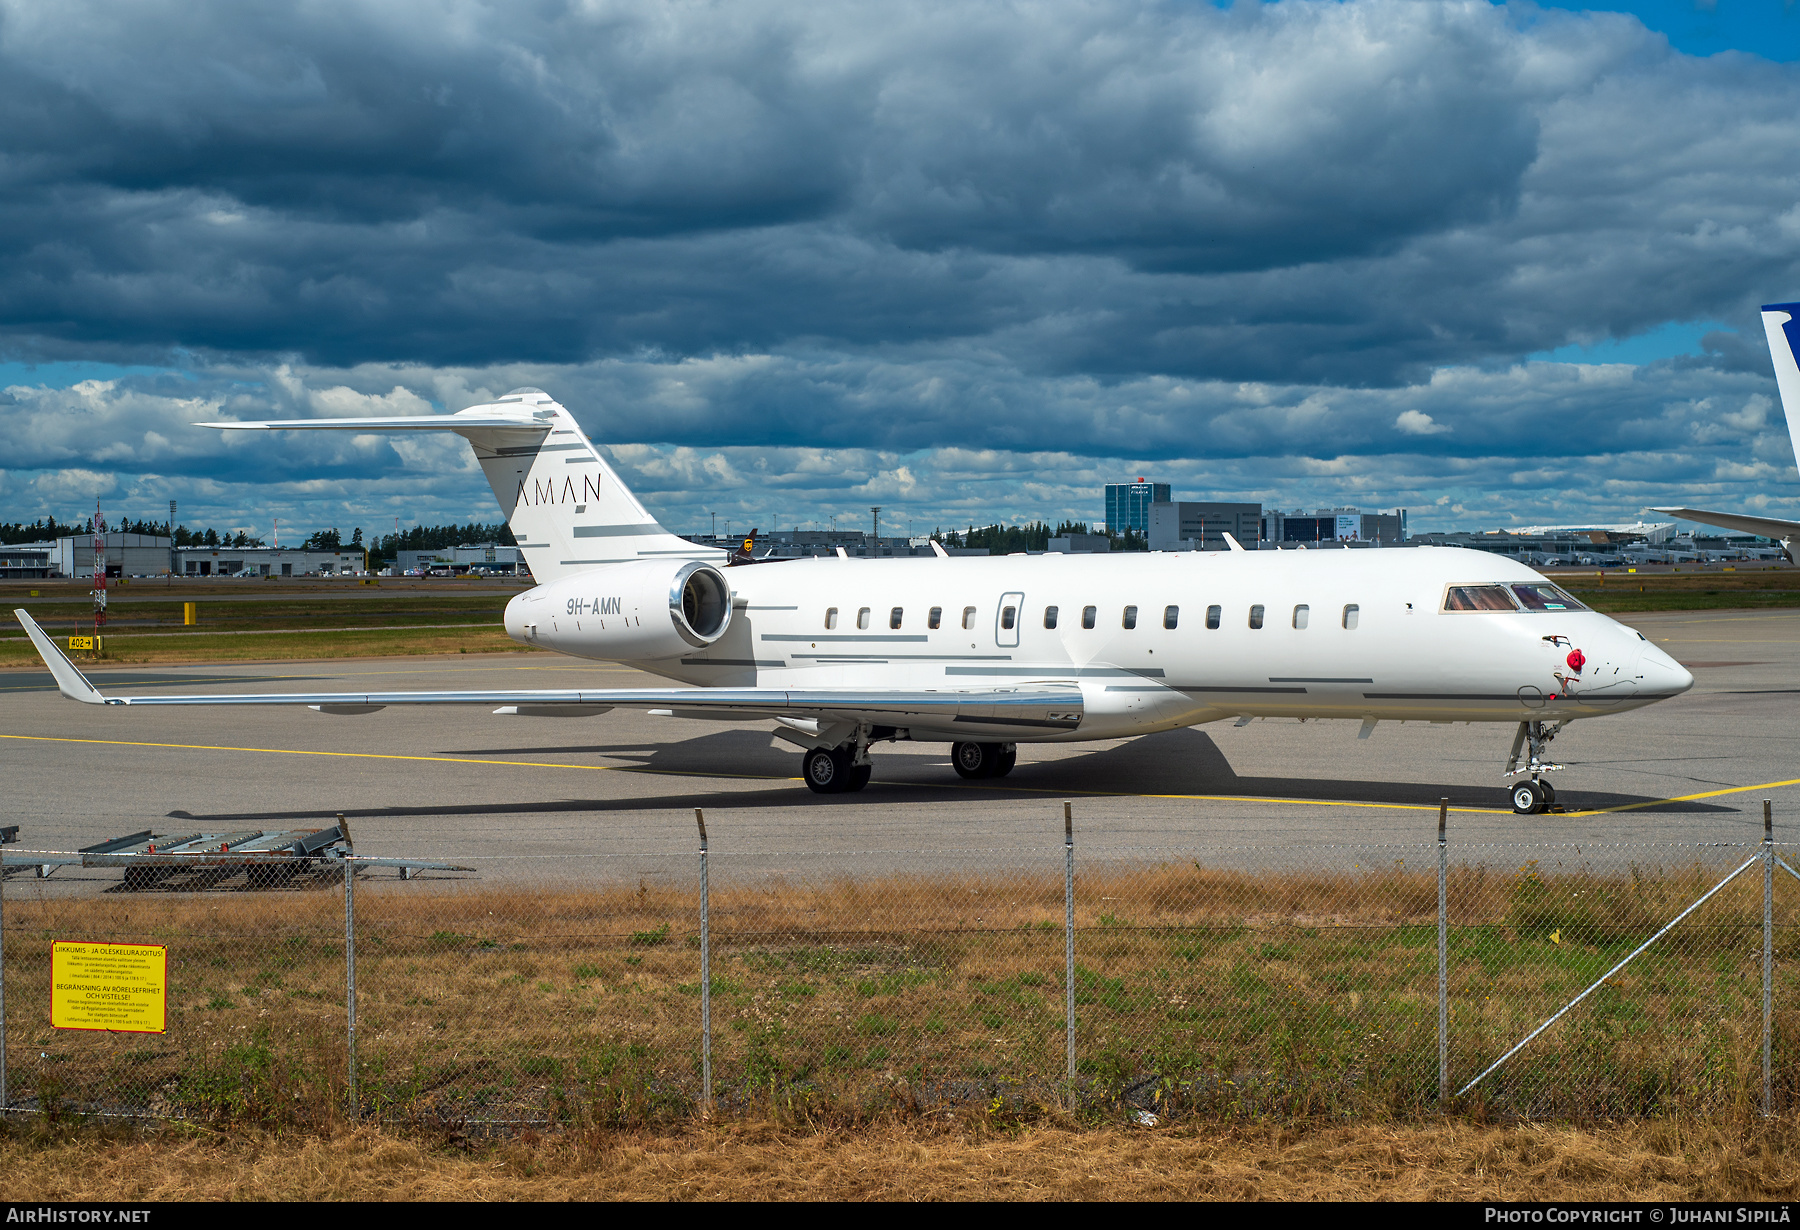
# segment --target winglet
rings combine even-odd
[[[106,704],[106,699],[82,674],[24,609],[15,609],[14,614],[24,628],[56,682],[63,696],[87,704]]]
[[[1228,533],[1223,533],[1223,539],[1227,544],[1230,551],[1237,552],[1243,552],[1246,550],[1232,534]]]
[[[1762,306],[1762,317],[1770,350],[1779,393],[1791,438],[1796,448],[1800,450],[1800,364],[1797,349],[1800,345],[1800,303],[1783,303]]]

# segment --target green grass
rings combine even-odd
[[[1555,577],[1559,585],[1595,610],[1612,613],[1725,609],[1767,609],[1800,607],[1800,570],[1785,568],[1772,570],[1762,565],[1744,564],[1741,572],[1693,571],[1630,574],[1620,570],[1609,570],[1602,578],[1590,574]]]

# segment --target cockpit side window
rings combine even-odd
[[[1511,612],[1517,610],[1504,585],[1494,584],[1451,586],[1447,588],[1442,609],[1446,611]]]
[[[1548,584],[1515,584],[1510,587],[1522,606],[1529,611],[1540,611],[1557,612],[1586,610],[1583,605],[1556,586]]]

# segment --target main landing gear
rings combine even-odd
[[[841,793],[859,791],[867,785],[872,773],[872,765],[868,760],[866,743],[829,749],[817,748],[807,752],[803,759],[803,774],[809,788],[816,793]]]
[[[810,749],[803,756],[803,776],[809,789],[820,794],[856,792],[864,788],[870,781],[872,768],[868,753],[870,738],[894,733],[886,728],[863,728],[849,741],[836,747]],[[951,762],[957,773],[965,779],[1004,777],[1014,769],[1018,752],[1015,744],[962,742],[951,745]]]
[[[1520,722],[1512,747],[1505,776],[1530,775],[1530,780],[1516,782],[1511,789],[1512,809],[1517,814],[1526,815],[1557,811],[1555,789],[1543,777],[1543,773],[1563,769],[1563,765],[1545,760],[1547,747],[1566,723],[1562,722],[1548,723],[1536,721]],[[1521,752],[1529,744],[1529,763],[1523,768],[1519,767]]]
[[[1015,766],[1017,758],[1016,744],[960,742],[952,745],[951,762],[958,775],[966,779],[1002,777],[1010,773]]]

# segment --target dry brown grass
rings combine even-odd
[[[1170,864],[1080,876],[1075,990],[1080,1079],[1065,1083],[1062,894],[1058,875],[781,878],[716,886],[712,901],[714,1057],[724,1111],[797,1123],[853,1123],[983,1104],[1017,1117],[1119,1110],[1121,1097],[1188,1121],[1408,1121],[1433,1112],[1436,1096],[1434,877],[1387,867],[1345,874],[1255,874]],[[358,894],[358,1085],[363,1108],[386,1122],[627,1127],[686,1123],[698,1099],[700,977],[696,897],[682,879],[603,880],[587,888],[366,883]],[[15,1099],[74,1109],[142,1108],[199,1122],[322,1125],[344,1104],[345,1036],[342,896],[330,887],[310,892],[109,895],[99,900],[8,898],[7,972]],[[1651,1114],[1743,1115],[1760,1094],[1760,877],[1745,876],[1487,1083],[1461,1113],[1591,1122]],[[1475,1074],[1717,879],[1709,868],[1544,870],[1531,865],[1501,873],[1459,868],[1451,896],[1451,1065],[1459,1081]],[[56,939],[165,942],[170,950],[170,1032],[157,1038],[62,1032],[46,1025],[49,944]],[[1784,961],[1777,976],[1777,1097],[1800,1095],[1800,972]],[[1779,894],[1782,936],[1796,926],[1795,893]]]
[[[732,1122],[678,1130],[574,1133],[488,1143],[409,1137],[360,1127],[315,1134],[213,1133],[168,1129],[131,1133],[16,1131],[0,1145],[0,1199],[90,1201],[232,1199],[498,1201],[600,1199],[817,1200],[1371,1200],[1778,1200],[1800,1196],[1800,1144],[1792,1120],[1727,1125],[1650,1122],[1583,1130],[1543,1125],[1492,1127],[1455,1122],[1360,1127],[1282,1126],[1152,1130],[1048,1124],[1001,1128],[960,1117],[802,1132],[766,1123]]]

